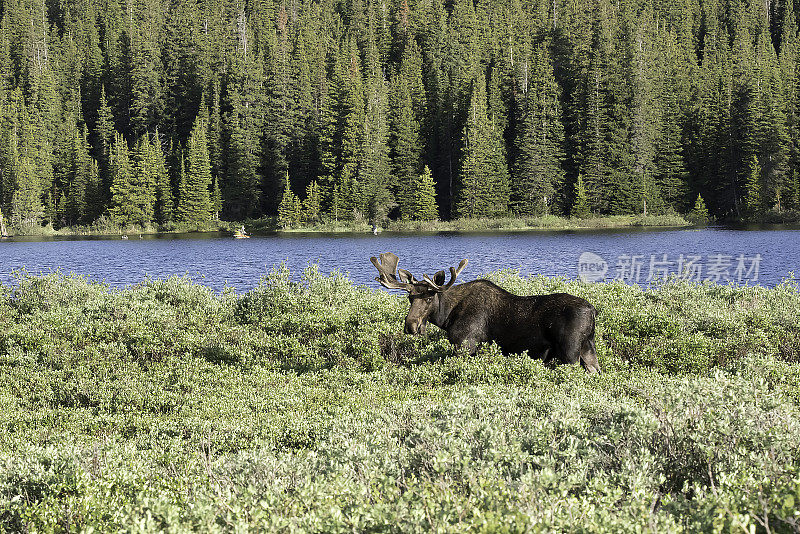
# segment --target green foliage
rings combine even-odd
[[[438,219],[438,210],[436,205],[435,186],[429,167],[425,166],[422,173],[414,178],[411,189],[412,195],[411,205],[412,209],[410,218],[417,220],[428,221],[432,221]]]
[[[306,197],[302,202],[302,213],[301,220],[305,223],[315,223],[319,221],[321,210],[321,201],[319,187],[316,181],[311,181],[307,187],[306,192]]]
[[[246,2],[245,8],[228,0],[201,3],[142,0],[135,5],[93,1],[79,9],[64,2],[7,6],[0,21],[0,202],[15,231],[38,232],[39,225],[90,225],[104,214],[145,211],[140,217],[170,229],[175,221],[196,229],[219,217],[231,220],[277,216],[286,172],[298,193],[315,180],[319,186],[320,218],[387,223],[387,215],[413,219],[413,181],[429,166],[441,219],[497,217],[513,211],[521,216],[569,215],[575,203],[575,182],[582,176],[589,212],[605,215],[682,213],[692,207],[688,192],[701,193],[713,217],[792,220],[800,204],[800,123],[798,22],[792,7],[785,2],[614,2],[446,2],[330,2],[297,4]],[[116,131],[129,143],[134,161],[137,139],[157,137],[165,151],[157,173],[153,214],[141,203],[124,210],[113,200],[115,172],[112,155]],[[757,181],[753,174],[752,157],[759,162]]]
[[[516,133],[512,179],[512,201],[517,212],[526,215],[546,215],[555,201],[556,191],[563,195],[564,172],[562,165],[564,158],[564,128],[562,122],[560,102],[560,89],[555,79],[547,44],[543,43],[536,50],[530,62],[530,74],[526,65],[520,98],[521,115]]]
[[[473,80],[471,97],[465,126],[462,135],[463,146],[459,172],[460,182],[456,199],[456,213],[463,218],[495,216],[503,214],[507,211],[509,195],[509,184],[508,171],[505,160],[500,129],[493,118],[489,117],[486,100],[486,81],[484,76],[480,75]]]
[[[402,334],[407,299],[357,286],[339,274],[324,276],[312,267],[298,277],[279,267],[248,293],[215,292],[185,279],[149,280],[120,291],[73,276],[20,277],[14,287],[0,287],[0,493],[0,530],[123,530],[135,524],[140,531],[190,530],[349,531],[573,530],[578,515],[584,528],[594,531],[751,531],[767,520],[775,531],[790,532],[800,519],[796,504],[800,498],[800,349],[795,336],[800,293],[794,281],[772,288],[742,288],[674,282],[646,289],[618,284],[592,284],[542,277],[523,278],[507,270],[490,277],[510,291],[527,294],[566,291],[587,298],[599,308],[597,336],[603,374],[588,377],[579,366],[548,368],[525,355],[503,356],[495,345],[482,348],[476,356],[455,353],[439,330],[416,338]]]
[[[292,192],[287,174],[285,182],[285,187],[278,211],[278,226],[282,229],[288,229],[299,224],[302,217],[302,204],[296,195]]]
[[[110,163],[112,174],[112,206],[109,210],[109,215],[116,224],[121,226],[134,225],[145,225],[152,221],[154,197],[154,184],[152,180],[152,169],[147,162],[146,152],[140,142],[135,155],[137,160],[135,169],[131,164],[127,143],[121,134],[116,133]]]
[[[698,194],[698,196],[693,208],[687,216],[688,220],[695,224],[701,224],[706,223],[709,219],[709,214],[702,196]]]
[[[179,190],[178,207],[177,212],[178,220],[189,223],[203,223],[211,220],[212,208],[210,196],[211,192],[212,180],[207,138],[207,123],[202,114],[198,114],[191,132],[187,145],[185,165],[185,175]]]
[[[748,168],[747,180],[745,184],[746,190],[745,202],[744,203],[749,216],[756,217],[763,212],[761,181],[761,168],[755,155],[753,155]]]
[[[583,181],[582,176],[578,175],[575,185],[574,199],[571,211],[571,216],[583,219],[590,217],[590,212],[588,196]]]
[[[172,221],[174,213],[174,206],[171,179],[161,144],[161,141],[157,129],[151,140],[151,145],[149,153],[153,176],[156,199],[155,208],[156,219],[161,223],[168,223]]]

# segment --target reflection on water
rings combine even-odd
[[[578,260],[582,253],[589,252],[607,262],[606,280],[622,274],[630,283],[638,265],[638,283],[646,283],[650,271],[674,273],[682,265],[685,272],[691,256],[700,279],[711,277],[724,283],[725,277],[713,275],[726,272],[736,281],[737,268],[752,268],[748,279],[753,282],[752,262],[757,258],[758,284],[770,286],[776,284],[800,267],[800,230],[786,226],[754,229],[746,228],[584,230],[493,233],[407,235],[403,234],[357,235],[296,234],[260,236],[239,240],[217,233],[131,237],[127,240],[106,238],[16,238],[0,242],[0,283],[12,283],[12,271],[23,269],[35,273],[57,270],[76,273],[117,286],[137,283],[146,277],[158,278],[186,275],[217,290],[229,285],[241,291],[252,288],[268,270],[284,261],[292,271],[299,272],[310,263],[317,263],[321,271],[330,272],[337,269],[348,274],[355,282],[378,287],[373,280],[376,273],[368,257],[390,250],[400,256],[400,265],[419,276],[455,265],[464,257],[471,261],[462,277],[467,280],[483,273],[506,268],[517,269],[524,274],[560,275],[574,278],[578,276]]]

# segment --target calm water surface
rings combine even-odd
[[[598,231],[563,231],[475,234],[400,235],[388,233],[377,235],[331,235],[305,234],[258,236],[239,241],[222,234],[198,234],[133,237],[128,240],[104,238],[39,240],[19,238],[0,241],[0,283],[13,284],[13,272],[23,269],[36,274],[53,270],[77,273],[117,287],[138,283],[147,277],[160,278],[185,275],[216,290],[229,286],[241,291],[254,287],[262,275],[284,261],[293,272],[300,272],[310,263],[317,263],[323,273],[338,270],[348,274],[355,282],[377,287],[373,280],[376,272],[368,257],[390,250],[400,256],[400,265],[419,276],[455,265],[463,258],[471,260],[462,277],[467,280],[484,273],[505,268],[517,269],[523,274],[560,275],[577,278],[579,259],[584,252],[594,252],[608,264],[605,280],[619,276],[630,282],[646,283],[651,265],[656,274],[665,272],[676,273],[680,263],[686,264],[694,255],[695,274],[705,279],[716,270],[722,283],[726,274],[733,280],[772,286],[800,270],[800,229],[743,229],[707,228],[682,230],[634,229]]]

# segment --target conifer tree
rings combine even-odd
[[[582,176],[578,175],[575,185],[574,200],[571,211],[571,216],[582,219],[590,217],[590,208],[588,196],[584,184]]]
[[[709,217],[709,214],[702,196],[699,193],[695,202],[694,206],[688,215],[688,219],[692,222],[696,224],[702,224],[708,221]]]
[[[800,208],[800,87],[797,19],[793,0],[709,2],[520,2],[469,1],[380,3],[372,0],[349,0],[337,6],[312,2],[283,4],[258,0],[235,6],[218,0],[196,3],[138,0],[134,2],[90,2],[78,10],[69,2],[10,2],[0,8],[0,206],[14,224],[85,224],[121,206],[111,206],[112,158],[116,131],[130,144],[147,133],[151,147],[131,146],[133,185],[132,210],[143,209],[138,221],[170,222],[169,202],[187,198],[189,177],[195,175],[187,143],[202,104],[211,173],[207,184],[210,218],[219,208],[215,190],[224,198],[223,218],[239,219],[277,213],[286,171],[296,192],[317,182],[322,210],[336,218],[381,217],[397,202],[393,217],[414,217],[413,187],[425,164],[429,164],[442,218],[503,213],[509,186],[511,207],[520,212],[572,211],[577,177],[581,175],[589,209],[604,214],[691,208],[698,193],[716,217],[752,216],[751,158],[760,164],[758,213]],[[159,131],[171,180],[164,180],[163,165],[157,172],[154,214],[147,212],[145,155],[158,165],[152,135]],[[480,117],[473,112],[477,85],[481,85]],[[185,172],[183,196],[174,190]]]
[[[155,220],[162,224],[168,223],[173,220],[174,210],[173,193],[170,174],[167,166],[166,161],[158,131],[157,129],[151,139],[150,159],[153,167],[155,194]]]
[[[211,209],[210,188],[212,184],[210,159],[208,149],[206,120],[200,112],[196,118],[187,143],[185,165],[185,175],[178,202],[177,216],[178,220],[193,224],[200,224],[211,220]]]
[[[420,133],[420,126],[416,118],[409,80],[401,73],[398,73],[393,80],[391,104],[391,135],[390,140],[393,177],[393,192],[400,209],[401,217],[408,219],[413,217],[413,211],[411,194],[411,183],[418,174],[422,152]]]
[[[342,207],[342,216],[350,218],[358,205],[358,169],[362,156],[365,113],[363,83],[359,56],[354,41],[350,40],[346,51],[347,57],[344,76],[345,84],[340,88],[342,92],[339,98],[340,112],[339,121],[341,152],[339,168],[338,193]]]
[[[131,166],[127,143],[121,134],[115,133],[110,160],[111,192],[111,205],[108,212],[113,222],[121,226],[136,224],[140,223],[142,219],[142,214],[137,202],[137,191]]]
[[[87,200],[91,202],[90,186],[92,167],[92,161],[89,154],[88,135],[85,125],[82,132],[77,130],[74,132],[71,161],[73,166],[69,171],[69,195],[67,199],[66,212],[67,224],[73,224],[80,222],[90,222]]]
[[[353,208],[359,211],[373,222],[384,219],[391,203],[391,196],[389,191],[390,171],[387,114],[387,86],[382,76],[379,72],[369,82],[363,129],[363,142],[356,188],[353,192]]]
[[[12,220],[17,227],[38,225],[44,215],[44,211],[41,200],[41,192],[34,161],[25,154],[14,153],[14,159],[12,163],[12,171],[14,187],[11,203]]]
[[[460,168],[460,181],[456,203],[456,212],[459,217],[467,218],[495,216],[506,212],[509,194],[508,173],[503,152],[501,133],[487,114],[485,77],[481,74],[473,81],[473,91],[465,127],[463,133],[463,147]]]
[[[133,134],[139,136],[155,130],[164,108],[164,100],[159,70],[160,59],[157,41],[154,36],[144,31],[138,31],[134,37],[131,53],[132,59],[130,76],[131,96],[131,129]]]
[[[301,205],[299,200],[296,195],[292,192],[287,174],[285,181],[285,185],[278,211],[278,217],[277,222],[280,229],[287,229],[291,228],[299,223],[301,219]]]
[[[99,167],[97,161],[90,157],[89,178],[87,183],[86,196],[86,208],[85,221],[93,221],[101,215],[104,210],[103,201],[105,197],[105,193],[99,172]]]
[[[746,190],[744,201],[747,212],[752,217],[756,217],[761,214],[763,205],[761,181],[761,169],[757,157],[753,154],[748,169],[747,180],[745,184]]]
[[[213,188],[212,186],[210,201],[211,205],[212,219],[218,221],[223,208],[223,202],[221,189],[219,185],[219,180],[215,177],[213,180]]]
[[[97,112],[95,158],[98,162],[99,172],[104,185],[107,189],[111,183],[111,162],[110,164],[112,146],[114,142],[116,129],[112,112],[106,100],[105,86],[101,86],[99,106]]]
[[[417,220],[424,220],[429,221],[438,219],[438,210],[436,204],[435,186],[431,172],[428,166],[425,166],[422,173],[414,179],[412,190],[413,210],[410,218]]]
[[[316,181],[313,181],[308,184],[306,191],[306,197],[302,203],[302,214],[301,221],[308,223],[315,223],[319,221],[321,212],[321,200],[318,186]]]
[[[158,164],[155,158],[154,149],[146,133],[137,140],[133,157],[133,181],[136,192],[136,202],[141,212],[139,225],[146,225],[152,222],[155,214],[154,209],[157,198],[157,185],[160,177],[156,174],[159,172]]]
[[[229,68],[234,75],[229,77],[226,89],[224,107],[228,110],[224,119],[224,128],[223,137],[226,141],[223,150],[225,158],[225,170],[222,191],[225,207],[230,217],[237,219],[260,215],[263,199],[262,147],[261,133],[263,128],[264,118],[263,113],[264,101],[262,78],[261,59],[251,48],[249,35],[242,28],[236,54],[231,58]],[[277,191],[273,191],[273,197],[268,200],[272,210],[277,208],[275,203]]]
[[[542,44],[535,52],[528,69],[527,63],[519,88],[521,117],[517,125],[514,150],[515,158],[513,167],[512,196],[516,211],[523,214],[538,214],[550,204],[554,203],[556,192],[561,190],[565,177],[562,165],[564,157],[563,149],[564,137],[558,87],[554,77],[546,45]]]

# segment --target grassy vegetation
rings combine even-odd
[[[664,215],[629,215],[601,216],[584,219],[561,217],[552,215],[537,217],[514,218],[457,219],[450,221],[390,221],[383,230],[411,233],[451,231],[494,231],[515,230],[617,228],[646,226],[667,227],[690,226],[688,222],[678,214]],[[103,217],[88,226],[73,226],[54,229],[52,225],[42,226],[27,226],[23,228],[9,228],[9,234],[24,236],[117,235],[128,235],[166,233],[181,233],[203,231],[232,231],[244,224],[248,232],[265,233],[272,232],[367,233],[372,231],[372,226],[366,220],[328,220],[295,228],[279,230],[275,216],[241,222],[218,221],[201,224],[171,223],[167,225],[120,226]]]
[[[429,532],[433,530],[637,532],[646,531],[795,531],[800,523],[800,369],[800,292],[793,280],[772,289],[669,283],[647,289],[615,284],[591,284],[543,277],[522,278],[505,270],[490,277],[516,293],[567,291],[588,298],[598,309],[598,347],[603,375],[589,377],[578,366],[550,369],[524,355],[505,357],[493,346],[472,357],[454,353],[438,330],[417,338],[401,334],[407,302],[400,296],[355,286],[343,276],[322,276],[312,267],[298,281],[279,268],[248,294],[216,293],[182,279],[150,280],[122,291],[60,275],[19,278],[17,286],[0,289],[0,531],[132,530],[141,531]]]
[[[684,218],[676,214],[666,215],[629,215],[599,216],[585,219],[575,218],[566,218],[553,215],[534,217],[515,217],[460,219],[448,221],[417,221],[391,220],[381,226],[381,230],[405,233],[417,233],[451,231],[472,232],[523,230],[535,230],[613,228],[648,226],[663,227],[678,227],[691,225]],[[285,233],[302,232],[337,233],[366,233],[372,231],[372,227],[366,220],[337,220],[327,219],[319,223],[279,231],[275,217],[246,221],[245,226],[250,230],[257,232],[267,232],[280,231]]]
[[[392,221],[388,226],[388,230],[403,232],[447,231],[476,231],[509,230],[562,229],[620,228],[642,226],[690,226],[688,222],[678,214],[669,215],[627,215],[601,216],[582,219],[578,218],[566,218],[553,215],[534,217],[519,217],[475,219],[458,219],[451,221]]]
[[[171,222],[163,225],[149,224],[145,226],[135,225],[120,225],[103,216],[89,225],[61,227],[56,230],[51,223],[45,226],[37,225],[25,225],[21,227],[8,227],[8,231],[11,236],[71,236],[94,235],[134,235],[164,233],[178,233],[224,231],[231,231],[238,225],[225,221],[210,221],[202,224],[192,223]]]

